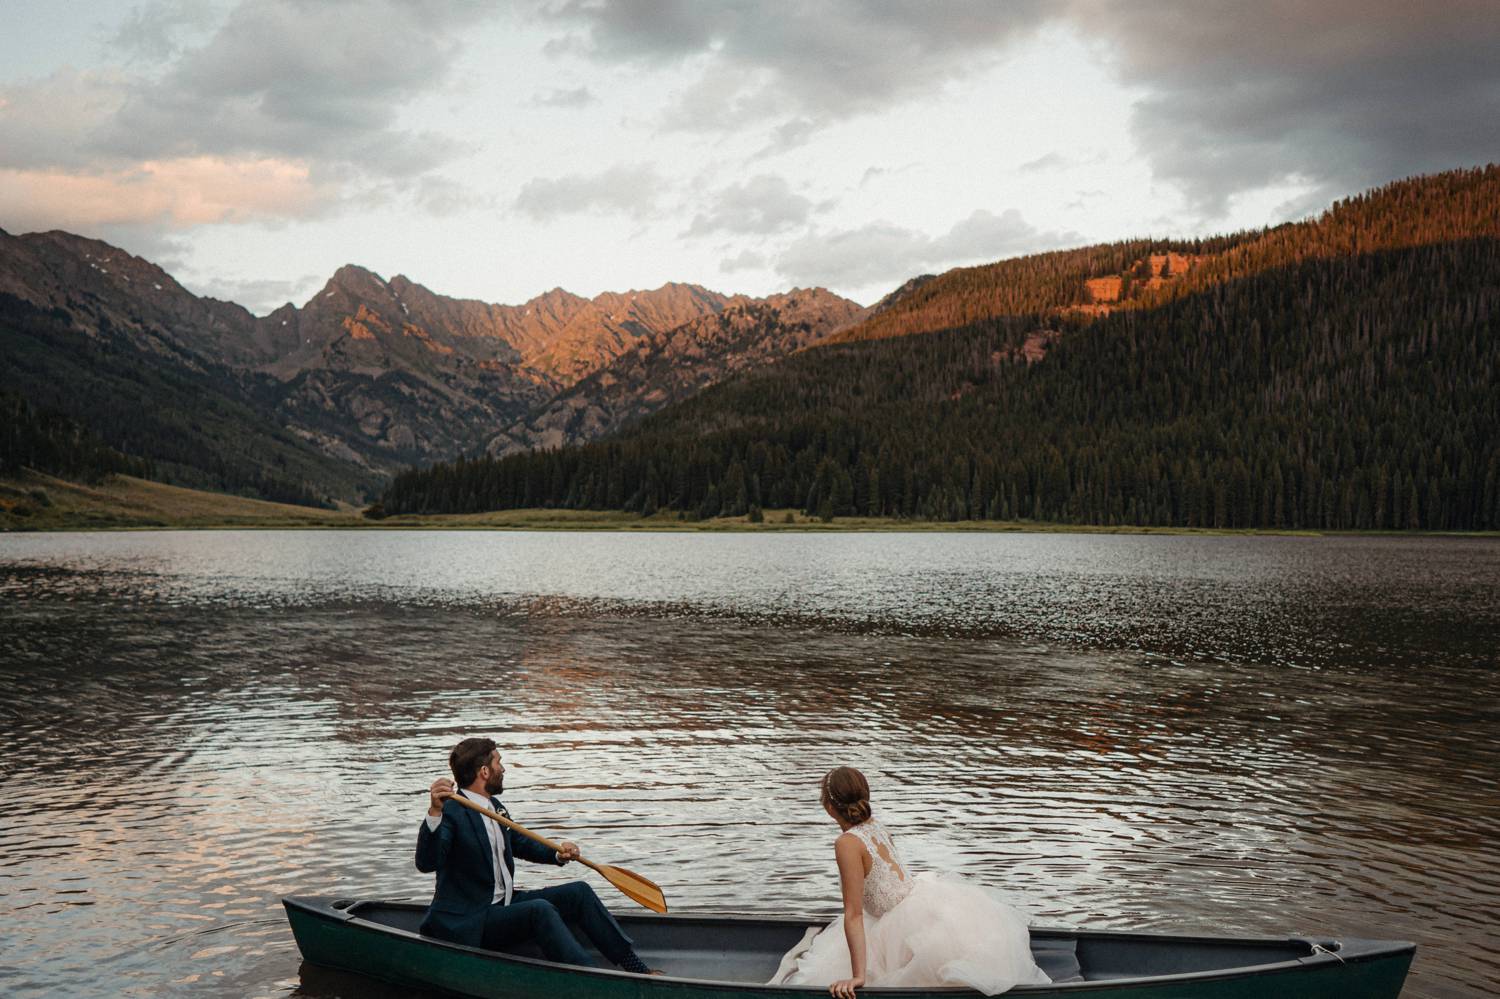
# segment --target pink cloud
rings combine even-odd
[[[43,228],[88,229],[96,225],[150,223],[179,229],[208,224],[233,224],[303,218],[319,213],[336,196],[331,189],[313,180],[308,165],[278,158],[240,159],[200,156],[184,158],[145,161],[127,169],[88,172],[53,169],[0,169],[0,226],[15,231]]]

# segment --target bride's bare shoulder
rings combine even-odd
[[[861,838],[851,831],[845,831],[837,837],[834,844],[836,855],[842,856],[846,855],[859,856],[867,851]]]

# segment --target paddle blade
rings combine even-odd
[[[648,879],[626,869],[603,864],[591,865],[615,887],[632,900],[644,907],[658,913],[666,913],[668,909],[664,894],[660,887]]]

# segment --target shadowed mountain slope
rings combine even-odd
[[[30,440],[68,435],[74,425],[121,454],[142,461],[152,477],[182,485],[297,503],[324,504],[335,498],[358,498],[378,488],[381,479],[358,465],[336,459],[275,422],[255,398],[269,378],[250,376],[210,361],[140,327],[126,332],[114,326],[108,309],[86,298],[75,298],[73,311],[59,307],[44,312],[10,294],[0,292],[0,389],[26,399],[32,428],[25,438],[6,435],[7,464],[29,465],[71,474],[87,472],[41,458]],[[79,329],[74,318],[82,311],[99,330],[92,335]]]

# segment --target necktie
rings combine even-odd
[[[511,886],[508,871],[504,861],[504,840],[505,828],[493,819],[486,817],[489,822],[494,823],[496,836],[494,846],[495,852],[496,875],[499,880],[502,904],[509,905],[511,896]],[[500,809],[498,803],[491,799],[491,806],[497,813],[504,814]]]

